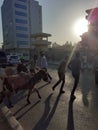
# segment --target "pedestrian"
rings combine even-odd
[[[35,74],[35,70],[36,64],[35,66],[34,58],[32,58],[28,63],[30,69],[30,73]]]
[[[23,54],[21,58],[20,57],[21,63],[23,63],[25,62],[25,58]]]
[[[59,79],[52,88],[53,92],[57,86],[62,82],[60,90],[60,94],[65,93],[65,91],[63,89],[65,82],[65,75],[66,69],[68,58],[68,56],[66,56],[61,62],[59,65],[58,69],[57,72],[58,70],[58,75]]]
[[[98,52],[97,52],[94,59],[94,68],[95,80],[95,86],[98,87]]]
[[[40,62],[41,67],[40,65],[41,68],[46,70],[48,75],[49,81],[49,83],[52,79],[52,77],[51,76],[47,70],[48,69],[48,65],[46,57],[44,53],[42,53],[41,56],[41,64]]]
[[[38,58],[37,54],[34,54],[34,62],[35,66],[37,66],[37,62]]]
[[[76,52],[75,56],[71,61],[68,66],[69,69],[71,70],[73,78],[74,78],[74,82],[73,89],[72,88],[70,99],[73,99],[73,101],[76,97],[74,94],[79,82],[80,73],[81,67],[80,55],[79,52]]]

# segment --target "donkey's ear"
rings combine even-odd
[[[42,70],[38,67],[34,68],[39,71]]]
[[[47,72],[47,69],[46,68],[42,68],[43,71],[46,72]]]

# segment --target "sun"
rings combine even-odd
[[[74,25],[74,31],[77,36],[79,36],[83,34],[83,33],[88,31],[88,22],[85,18],[81,18],[77,20]]]

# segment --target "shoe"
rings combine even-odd
[[[49,83],[51,83],[50,79],[48,82]]]
[[[52,77],[49,79],[52,80]]]
[[[61,93],[59,94],[62,94],[66,92],[63,90],[59,92]]]
[[[72,95],[71,96],[71,100],[75,100],[76,98],[76,96]]]

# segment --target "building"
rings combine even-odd
[[[98,55],[98,7],[94,8],[86,10],[87,16],[85,18],[87,19],[88,23],[88,31],[81,35],[80,48],[81,55],[87,57],[87,60],[90,64],[93,63],[94,58],[96,55],[97,53]]]
[[[42,6],[38,4],[40,3],[34,0],[4,0],[3,4],[1,8],[2,19],[3,35],[3,48],[7,51],[5,52],[16,53],[23,53],[23,55],[29,58],[32,51],[33,54],[34,49],[38,47],[38,44],[36,42],[33,42],[35,38],[32,38],[32,35],[39,34],[43,37],[42,22]],[[45,47],[47,48],[49,44],[52,44],[46,40],[46,43],[44,40]],[[41,38],[40,46],[43,45],[43,38]],[[46,35],[48,36],[47,37],[51,35],[45,34],[44,36],[46,37]],[[36,43],[37,45],[37,47],[36,47]],[[39,35],[38,36],[39,38]]]

